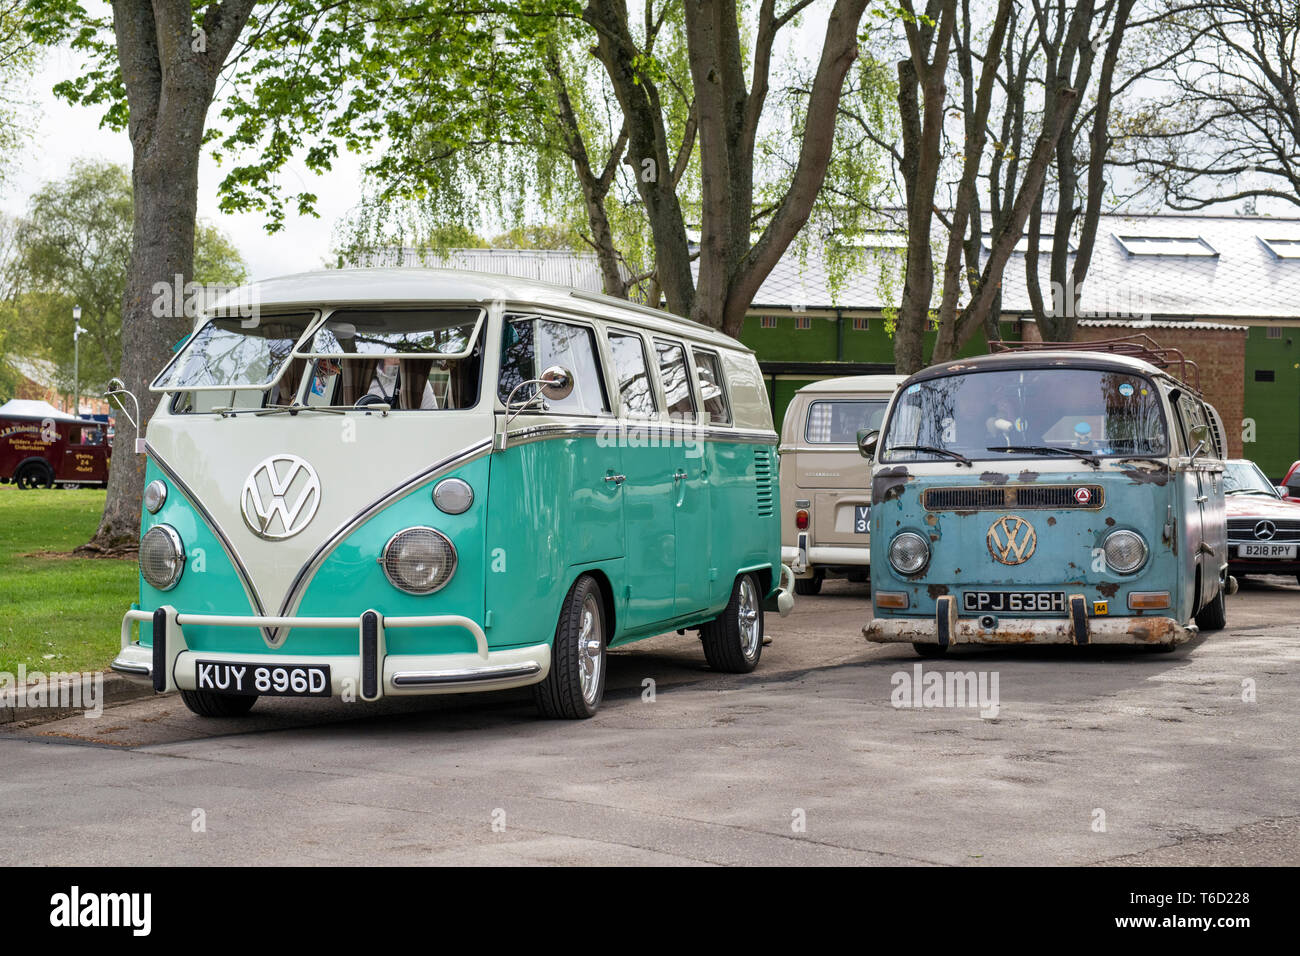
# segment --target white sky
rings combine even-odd
[[[217,188],[224,174],[205,151],[200,170],[198,216],[216,224],[232,239],[248,267],[250,280],[320,268],[330,257],[335,222],[352,208],[361,195],[361,159],[343,150],[332,173],[321,178],[307,172],[301,163],[291,163],[284,174],[286,191],[296,191],[306,185],[317,194],[320,219],[299,216],[287,209],[284,229],[272,237],[264,231],[262,215],[222,215],[217,208]],[[126,134],[100,128],[101,109],[72,106],[52,93],[53,84],[78,74],[82,58],[65,47],[48,51],[29,85],[28,94],[34,105],[32,117],[35,135],[9,175],[0,198],[0,210],[16,215],[25,213],[29,197],[47,181],[64,176],[75,159],[108,159],[131,168],[131,148]]]

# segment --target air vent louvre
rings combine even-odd
[[[771,450],[767,447],[759,447],[754,450],[757,510],[760,517],[770,517],[775,513],[773,491]]]

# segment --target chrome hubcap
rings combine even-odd
[[[741,579],[738,597],[738,624],[741,640],[742,653],[747,660],[752,660],[757,653],[761,642],[761,630],[760,613],[757,594],[750,576]]]
[[[598,693],[603,662],[603,629],[599,603],[594,595],[590,595],[583,601],[580,632],[578,642],[578,651],[579,673],[584,701],[589,705],[594,705]]]

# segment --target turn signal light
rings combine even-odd
[[[909,606],[909,598],[907,592],[896,592],[878,591],[875,595],[875,600],[877,607],[891,609],[907,609]]]
[[[800,509],[796,513],[795,520],[796,526],[798,530],[807,530],[809,526],[809,511]]]
[[[1170,593],[1166,591],[1147,591],[1143,592],[1131,592],[1128,596],[1128,607],[1133,610],[1160,609],[1166,609],[1170,607]]]

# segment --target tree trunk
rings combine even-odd
[[[185,316],[183,289],[192,276],[199,160],[207,113],[221,66],[248,18],[255,0],[232,0],[206,7],[200,26],[195,24],[189,0],[115,0],[113,16],[120,68],[130,110],[128,129],[133,151],[133,241],[123,299],[121,379],[139,400],[140,424],[143,428],[158,401],[147,386],[170,357],[173,344],[187,333],[191,323]],[[85,548],[90,551],[120,551],[138,542],[145,461],[135,453],[136,429],[118,413],[105,507],[98,530]],[[158,284],[172,291],[168,298],[173,307],[161,317],[154,315]]]

